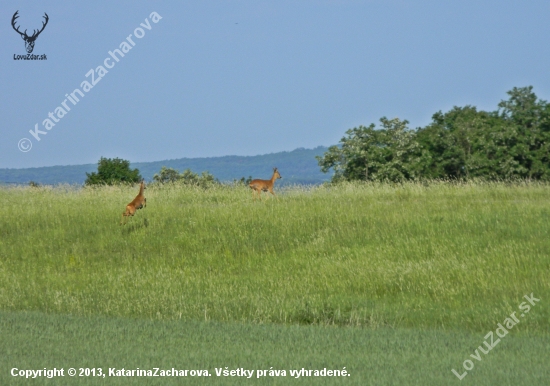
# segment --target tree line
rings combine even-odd
[[[528,179],[550,181],[550,103],[537,98],[530,86],[508,90],[509,99],[501,101],[495,111],[478,111],[475,106],[455,107],[445,113],[439,111],[433,114],[431,123],[415,130],[408,128],[408,120],[381,118],[379,129],[375,124],[348,129],[338,145],[332,146],[321,156],[316,157],[322,172],[333,171],[332,182],[349,181],[379,181],[400,182],[410,180],[485,178],[491,180]],[[98,163],[98,172],[86,173],[85,185],[136,183],[142,180],[139,170],[130,168],[130,162],[119,158],[110,159],[102,157]],[[207,171],[199,174],[187,169],[181,173],[174,169],[163,166],[153,178],[153,182],[158,184],[175,183],[205,187],[221,183]],[[233,183],[247,184],[252,179],[243,177]]]
[[[130,161],[118,158],[109,158],[101,157],[98,163],[98,172],[86,173],[85,185],[89,186],[98,185],[112,185],[124,183],[137,183],[143,180],[138,168],[130,169]],[[215,184],[219,184],[219,181],[211,174],[207,171],[202,172],[200,175],[191,171],[190,169],[186,169],[181,173],[174,169],[162,166],[161,170],[153,176],[153,183],[159,184],[176,183],[180,183],[184,185],[193,185],[205,188]]]
[[[509,99],[501,101],[495,111],[478,111],[474,106],[456,107],[445,113],[440,111],[434,114],[431,123],[415,130],[409,129],[407,120],[380,118],[380,129],[373,124],[349,129],[338,145],[330,147],[324,155],[316,157],[323,172],[334,171],[332,182],[359,180],[366,181],[384,181],[399,182],[409,180],[434,179],[462,179],[481,178],[493,180],[522,179],[550,180],[550,103],[537,98],[531,86],[508,90]]]

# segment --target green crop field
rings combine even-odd
[[[427,184],[346,184],[328,187],[275,189],[279,198],[254,202],[248,187],[224,186],[203,189],[172,185],[147,187],[147,205],[123,226],[118,225],[126,204],[136,196],[137,187],[75,188],[63,185],[53,188],[1,187],[0,254],[0,384],[91,384],[92,378],[25,379],[10,376],[10,368],[99,367],[208,369],[212,377],[179,379],[139,378],[95,378],[96,384],[247,384],[394,384],[547,385],[550,374],[547,363],[550,341],[550,185],[535,183],[434,182]],[[250,379],[218,377],[214,368],[249,369],[344,369],[350,373],[350,377],[267,377]],[[519,320],[487,355],[472,359],[485,337],[514,312]],[[476,365],[460,382],[450,369],[464,373],[465,359]],[[531,303],[529,313],[518,307],[531,294],[540,301]]]

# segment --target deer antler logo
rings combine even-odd
[[[45,21],[40,30],[33,30],[33,34],[30,36],[27,35],[27,30],[22,33],[16,25],[16,20],[19,16],[17,10],[12,18],[11,24],[15,31],[19,33],[25,42],[25,46],[27,53],[32,53],[34,48],[35,42],[37,38],[47,25],[49,18],[46,12],[44,17]]]

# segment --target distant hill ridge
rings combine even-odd
[[[293,184],[318,184],[330,180],[330,175],[321,172],[315,156],[322,155],[327,151],[327,147],[320,146],[313,149],[298,148],[294,150],[254,156],[230,156],[199,158],[184,158],[160,161],[131,163],[131,168],[138,168],[142,176],[148,181],[152,180],[154,174],[159,172],[162,166],[173,168],[181,172],[187,168],[197,173],[208,171],[221,181],[231,181],[249,176],[266,179],[271,177],[272,167],[278,167],[283,178],[277,183],[282,185]],[[30,168],[14,169],[0,168],[0,184],[27,184],[32,181],[42,184],[58,184],[62,183],[75,184],[83,184],[86,178],[86,174],[97,170],[97,164],[87,164],[85,165],[74,165]]]

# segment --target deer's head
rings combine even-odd
[[[279,172],[277,168],[274,168],[273,171],[274,171],[274,175],[276,178],[277,179],[281,179],[282,177]]]
[[[16,20],[19,16],[17,10],[12,19],[11,24],[15,31],[19,33],[25,42],[25,46],[27,53],[32,53],[34,47],[35,41],[40,34],[44,29],[48,22],[49,18],[45,12],[44,20],[41,30],[33,30],[33,34],[31,36],[27,35],[27,30],[22,33],[16,25]]]

